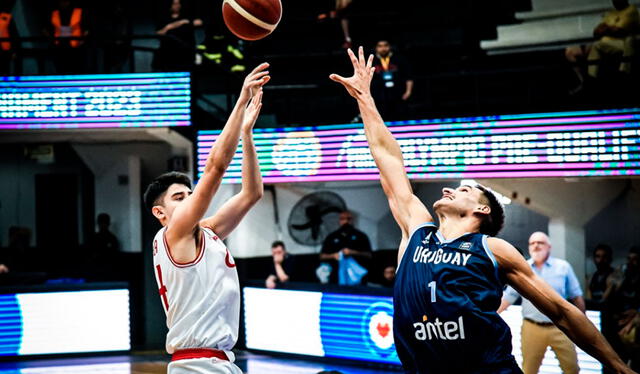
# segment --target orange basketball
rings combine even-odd
[[[275,30],[282,16],[282,7],[281,0],[224,0],[222,10],[225,23],[231,32],[241,39],[248,40],[258,40],[265,37]]]

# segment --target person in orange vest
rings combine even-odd
[[[71,0],[60,0],[58,8],[53,10],[51,14],[51,25],[53,29],[53,36],[56,38],[60,38],[71,37],[76,38],[85,36],[86,34],[83,27],[83,9],[76,7],[72,7]],[[75,39],[63,40],[65,39],[57,39],[53,42],[58,46],[68,46],[72,48],[78,48],[83,44],[83,40]]]
[[[0,38],[11,38],[11,40],[5,40],[7,39],[0,40],[0,74],[6,75],[10,74],[11,62],[15,55],[17,31],[10,9],[0,9]]]
[[[50,13],[50,26],[49,30],[45,30],[46,35],[53,37],[54,52],[53,54],[57,73],[79,73],[83,71],[86,60],[83,46],[84,40],[75,38],[85,37],[87,33],[85,25],[86,14],[82,8],[73,5],[71,0],[59,0],[57,7]]]

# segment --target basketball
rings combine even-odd
[[[250,41],[262,39],[274,31],[280,21],[282,14],[282,9],[281,0],[224,0],[222,12],[225,23],[229,30],[239,38]]]

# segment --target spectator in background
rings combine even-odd
[[[11,62],[15,56],[15,51],[17,48],[17,40],[18,34],[11,10],[12,6],[5,2],[0,3],[0,38],[12,38],[9,40],[4,40],[0,41],[0,75],[10,75],[11,71]]]
[[[375,69],[375,73],[371,85],[371,92],[382,117],[388,120],[398,120],[408,117],[408,107],[407,102],[412,95],[414,82],[411,77],[411,72],[409,64],[400,56],[395,55],[388,40],[382,39],[377,42],[375,49],[375,57],[373,65]]]
[[[548,346],[551,346],[557,357],[563,373],[568,374],[579,374],[576,351],[574,343],[528,300],[523,298],[522,303],[523,322],[521,335],[523,360],[522,367],[525,374],[537,374]],[[528,261],[534,272],[549,284],[563,297],[585,312],[585,305],[580,285],[571,266],[567,261],[550,257],[551,245],[548,236],[541,232],[534,232],[529,239],[529,252],[531,257]],[[512,287],[508,287],[503,296],[502,303],[498,311],[500,313],[517,301],[520,296]]]
[[[618,328],[618,335],[621,341],[622,347],[621,358],[631,360],[630,367],[636,371],[640,370],[640,247],[632,247],[629,252],[626,263],[621,270],[614,275],[614,289],[612,299],[613,314]]]
[[[79,38],[85,37],[88,33],[86,26],[86,15],[83,9],[73,5],[71,0],[59,0],[56,8],[51,12],[50,19],[50,29],[44,31],[47,36],[53,36],[53,42],[55,49],[54,63],[55,62],[57,73],[78,73],[83,71],[85,64],[84,47],[84,40]]]
[[[323,13],[318,16],[318,20],[322,21],[328,19],[339,19],[341,26],[344,38],[342,48],[346,49],[352,47],[352,40],[350,35],[349,18],[349,14],[351,9],[352,1],[354,0],[336,0],[335,9],[327,13]]]
[[[292,276],[295,270],[295,264],[294,257],[289,254],[286,250],[285,244],[281,241],[276,241],[271,244],[271,249],[273,260],[273,266],[266,280],[265,284],[267,288],[271,289],[275,288],[292,280]]]
[[[388,266],[384,268],[383,273],[383,278],[382,285],[385,287],[393,288],[395,283],[396,271],[396,267],[394,266]]]
[[[117,237],[109,230],[110,224],[110,216],[105,213],[100,213],[97,217],[97,221],[98,231],[92,235],[89,241],[89,246],[92,251],[98,255],[105,255],[117,253],[119,250],[119,245]]]
[[[624,73],[631,73],[631,64],[627,59],[635,55],[634,44],[634,34],[640,32],[640,18],[637,8],[626,0],[612,0],[614,9],[606,13],[603,18],[601,23],[594,29],[593,34],[597,41],[591,45],[576,46],[568,47],[565,51],[565,55],[568,61],[575,64],[577,61],[586,57],[589,62],[588,71],[589,76],[594,78],[598,77],[599,71],[599,61],[604,57],[615,55],[623,57],[619,70]],[[584,82],[584,76],[580,67],[574,64],[574,70],[579,80],[579,86],[572,92],[576,92],[582,89]]]
[[[353,214],[349,211],[342,211],[339,216],[339,221],[340,227],[325,238],[321,251],[320,258],[321,262],[328,262],[331,266],[331,272],[328,283],[337,284],[339,279],[338,275],[341,257],[351,257],[357,261],[359,265],[368,270],[372,256],[372,251],[369,239],[367,235],[353,226]],[[361,285],[367,282],[364,276],[361,280]]]
[[[191,70],[194,64],[196,43],[195,38],[195,28],[200,27],[204,24],[200,18],[196,18],[185,9],[181,0],[172,0],[168,16],[163,17],[162,26],[156,33],[164,37],[160,41],[160,46],[154,57],[153,68],[158,71],[170,71]]]
[[[614,269],[611,265],[612,261],[612,251],[611,247],[605,244],[598,244],[593,251],[593,260],[597,270],[593,273],[588,282],[587,297],[587,305],[589,305],[589,309],[594,309],[601,310],[611,295],[613,287],[610,277],[614,271]]]

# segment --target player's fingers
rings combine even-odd
[[[250,80],[253,81],[261,79],[263,77],[268,75],[269,73],[269,71],[263,71],[259,72],[250,76]]]
[[[262,86],[267,83],[270,79],[270,76],[266,75],[267,76],[260,77],[259,79],[253,80],[252,81],[248,83],[248,86],[254,88],[252,87]]]
[[[340,83],[344,85],[346,82],[346,78],[343,77],[339,75],[335,74],[332,74],[328,77],[332,80],[336,82]]]
[[[252,75],[269,67],[270,66],[269,63],[265,62],[263,63],[262,63],[255,68],[253,70],[249,75]]]
[[[269,76],[265,76],[263,79],[263,81],[262,85],[263,85],[270,81],[271,79],[272,78],[268,75]]]
[[[371,68],[372,66],[374,57],[373,54],[370,54],[368,58],[367,64],[366,66],[367,68]]]
[[[353,65],[354,69],[358,69],[358,61],[353,51],[349,48],[348,51],[347,51]]]
[[[360,46],[358,50],[358,59],[360,66],[364,66],[365,65],[364,50],[362,46]]]

